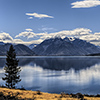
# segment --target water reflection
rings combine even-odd
[[[48,58],[43,58],[39,57],[41,58],[28,58],[24,59],[26,58],[22,59],[19,59],[20,62],[19,63],[20,66],[30,65],[34,66],[35,63],[37,65],[35,66],[40,66],[44,69],[59,70],[69,70],[70,68],[74,68],[76,70],[84,69],[88,67],[90,67],[98,63],[100,63],[100,58],[98,57],[93,57],[95,58],[91,57],[73,57],[69,58],[67,57],[61,58],[63,57],[59,58],[61,57],[57,58],[53,58],[55,57],[51,58],[46,57]]]
[[[100,93],[100,61],[99,57],[74,57],[70,58],[66,57],[62,58],[56,58],[52,57],[54,58],[22,58],[24,59],[19,58],[19,67],[20,65],[22,69],[21,74],[22,81],[18,84],[19,87],[23,85],[26,89],[36,90],[40,90],[46,92],[55,93],[59,93],[65,91],[63,92],[71,93],[75,93],[79,92],[83,93],[94,94]],[[3,84],[3,82],[1,79],[4,73],[3,68],[2,66],[0,69],[0,84]],[[0,61],[5,61],[5,59],[1,59]]]
[[[59,92],[64,91],[68,93],[74,93],[79,92],[84,93],[95,94],[99,93],[100,81],[100,64],[97,64],[89,68],[78,70],[80,71],[74,71],[76,70],[72,69],[65,71],[64,70],[60,71],[52,70],[45,70],[41,67],[37,66],[38,67],[34,66],[35,67],[29,66],[24,66],[21,74],[23,80],[24,86],[28,88],[26,89],[38,90],[38,89],[45,92],[52,92],[61,93]],[[28,83],[28,87],[27,85]]]
[[[35,58],[37,57],[33,58],[35,57],[31,58],[20,58],[19,56],[18,60],[19,58],[19,66],[31,65],[32,66],[37,65],[35,66],[40,66],[44,69],[59,70],[69,70],[70,68],[74,68],[76,70],[84,69],[85,68],[90,67],[98,63],[100,63],[100,57],[53,57],[47,58],[49,57],[45,57],[41,58],[43,57],[38,58],[40,57]],[[4,58],[0,58],[0,67],[1,67],[5,66],[5,62],[6,62]]]

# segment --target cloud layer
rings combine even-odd
[[[94,7],[100,5],[100,1],[98,0],[85,0],[81,1],[77,1],[72,3],[71,2],[72,8],[87,8]]]
[[[78,38],[83,40],[87,40],[86,41],[96,45],[99,46],[100,46],[100,32],[97,32],[93,33],[92,30],[85,28],[76,28],[78,29],[70,30],[65,30],[53,33],[46,33],[48,32],[40,33],[34,33],[32,29],[27,29],[23,32],[19,33],[19,35],[16,35],[14,40],[9,34],[4,32],[0,33],[0,42],[9,43],[21,44],[25,44],[28,45],[33,43],[34,44],[38,44],[42,42],[44,40],[49,38],[62,37],[60,38],[71,37]],[[15,39],[20,37],[25,37],[27,38],[27,41],[24,41],[20,39]],[[28,40],[30,38],[32,38],[32,41]]]
[[[12,41],[13,39],[9,34],[9,33],[2,32],[1,34],[0,32],[0,41]]]
[[[91,34],[92,31],[90,29],[82,28],[76,28],[78,29],[70,30],[64,30],[59,32],[51,33],[50,33],[46,35],[41,36],[42,39],[52,38],[59,37],[63,38],[68,37],[78,37],[76,38],[82,37],[82,36]]]
[[[26,13],[26,15],[30,16],[29,19],[32,19],[34,17],[41,19],[42,18],[53,18],[55,17],[44,14],[32,13]]]
[[[53,33],[46,33],[48,32],[40,33],[35,33],[31,30],[33,29],[26,29],[26,31],[24,32],[22,32],[18,35],[14,37],[27,37],[27,39],[32,38],[36,38],[37,36],[38,40],[34,40],[40,43],[41,42],[46,39],[58,37],[64,38],[67,37],[71,37],[78,38],[83,40],[87,40],[85,41],[92,43],[96,45],[99,45],[100,47],[100,32],[97,32],[93,34],[92,31],[92,30],[85,28],[77,28],[73,30],[65,30]]]
[[[52,33],[45,35],[41,36],[41,40],[42,38],[43,40],[49,38],[62,37],[60,38],[71,37],[78,38],[86,41],[96,45],[99,46],[100,46],[100,32],[92,33],[92,30],[85,28],[76,28],[78,29],[70,30],[64,30],[59,32],[53,33]]]
[[[32,38],[37,38],[35,37],[39,38],[43,36],[49,35],[46,33],[48,32],[42,33],[34,33],[32,29],[25,29],[25,31],[20,33],[19,34],[15,36],[15,38],[22,37],[26,37],[27,39]]]
[[[19,44],[23,44],[27,45],[34,44],[38,44],[42,42],[44,40],[40,39],[31,41],[24,41],[20,39],[15,39],[10,36],[9,33],[1,32],[0,35],[0,42],[8,43]],[[30,30],[31,32],[31,29],[26,29],[28,32]]]
[[[16,35],[15,38],[20,37],[27,37],[28,39],[31,38],[35,37],[36,35],[33,31],[32,33],[32,29],[25,29],[25,31],[20,33],[18,34],[20,35]]]

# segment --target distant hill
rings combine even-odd
[[[48,55],[51,56],[49,55],[53,56],[51,55],[60,56],[83,56],[87,55],[92,54],[100,53],[100,49],[96,46],[90,43],[80,39],[76,38],[67,38],[67,37],[63,39],[59,38],[53,38],[45,40],[41,43],[37,45],[37,46],[32,49],[36,54],[41,55],[46,55],[46,56]]]
[[[20,55],[25,56],[32,56],[36,54],[30,49],[26,46],[22,44],[19,44],[14,46],[16,53],[16,54],[20,56]]]
[[[14,49],[15,49],[17,57],[18,56],[32,56],[36,54],[30,49],[26,46],[22,44],[16,44],[18,45],[14,45]],[[0,56],[5,56],[11,44],[9,43],[5,43],[7,44],[0,45]]]

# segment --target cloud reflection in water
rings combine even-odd
[[[63,89],[60,91],[63,91],[67,89],[68,89],[72,90],[71,89],[70,87],[74,87],[72,89],[74,88],[74,92],[79,91],[78,89],[81,88],[79,89],[83,88],[81,89],[89,88],[87,89],[91,88],[91,87],[96,85],[96,86],[100,85],[100,64],[96,64],[90,67],[84,68],[86,69],[81,69],[77,71],[72,68],[66,71],[65,70],[59,71],[47,69],[43,69],[42,67],[38,66],[35,64],[34,66],[30,66],[30,65],[22,67],[21,78],[22,76],[22,83],[26,88],[27,86],[27,90],[30,86],[30,88],[35,87],[39,87],[39,89],[43,91],[47,91],[52,92],[52,91],[48,89],[52,88],[50,89],[55,89],[59,90],[56,88]]]

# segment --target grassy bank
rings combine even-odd
[[[72,94],[70,95],[62,93],[63,94],[56,94],[44,93],[39,91],[35,91],[21,90],[14,89],[0,88],[0,100],[100,100],[100,97],[92,97],[84,96],[83,94],[83,98],[81,94],[74,95]]]

